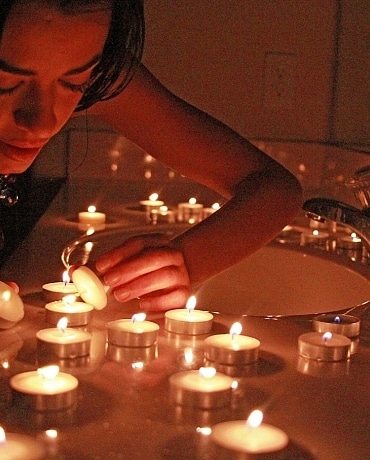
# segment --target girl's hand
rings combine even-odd
[[[127,240],[121,245],[107,252],[96,261],[96,269],[103,277],[104,283],[113,289],[114,297],[122,303],[136,298],[140,298],[140,305],[142,309],[156,311],[185,307],[190,291],[190,283],[188,273],[182,253],[174,248],[170,239],[165,235],[159,234],[137,235]]]

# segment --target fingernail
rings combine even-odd
[[[110,272],[104,276],[104,283],[107,285],[111,286],[119,283],[120,279],[120,274],[117,272]]]
[[[122,290],[118,290],[120,291],[114,291],[114,295],[116,299],[116,300],[120,301],[124,301],[130,298],[130,292],[128,291]]]
[[[144,310],[149,310],[151,305],[150,301],[144,300],[140,300],[140,308]]]

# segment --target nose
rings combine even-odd
[[[33,138],[42,139],[49,139],[55,131],[57,120],[54,109],[54,99],[52,91],[43,91],[35,85],[28,89],[21,99],[21,101],[13,112],[14,121],[18,128],[32,135]]]

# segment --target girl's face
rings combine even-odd
[[[64,15],[54,8],[48,6],[41,0],[32,1],[20,0],[12,9],[6,21],[0,44],[0,174],[21,173],[29,167],[45,144],[57,133],[71,116],[83,94],[92,71],[100,58],[109,28],[110,10],[98,10],[72,15]]]

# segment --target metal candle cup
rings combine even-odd
[[[37,339],[37,351],[39,355],[45,357],[54,356],[63,359],[73,359],[89,355],[91,342],[91,334],[85,331],[69,328],[62,330],[55,328],[49,328],[38,331],[36,335]]]
[[[94,308],[93,306],[83,302],[74,302],[69,304],[61,300],[57,301],[51,302],[45,305],[45,321],[50,324],[57,325],[59,320],[64,317],[68,319],[68,325],[71,327],[75,327],[84,326],[90,323],[92,316]]]
[[[200,310],[176,309],[165,312],[165,328],[168,332],[180,334],[197,335],[203,335],[207,334],[211,331],[213,320],[213,315],[208,312]]]
[[[108,343],[106,351],[106,356],[109,360],[123,364],[131,364],[137,362],[142,362],[143,364],[147,364],[157,358],[158,358],[158,348],[157,343],[151,346],[145,347],[124,347],[115,345]]]
[[[77,289],[73,283],[56,282],[52,283],[47,283],[42,286],[44,299],[48,302],[58,301],[67,295],[71,295],[72,294],[78,296]]]
[[[308,332],[299,336],[298,342],[299,354],[304,357],[321,361],[342,361],[350,358],[350,353],[351,341],[349,338],[342,335],[329,332],[323,334],[318,332]]]
[[[205,351],[205,355],[207,359],[213,362],[227,365],[238,366],[251,364],[257,362],[259,353],[260,341],[254,338],[243,335],[220,334],[207,337],[204,341]]]
[[[10,380],[10,385],[13,391],[14,401],[40,412],[47,411],[67,409],[76,404],[77,400],[77,396],[78,380],[73,376],[69,374],[60,372],[54,377],[49,379],[44,377],[37,371],[31,371],[15,375]]]
[[[313,320],[313,327],[315,331],[323,333],[326,332],[330,332],[346,336],[350,338],[354,337],[358,337],[360,333],[360,326],[361,322],[359,318],[351,315],[337,314],[322,314],[317,316]]]
[[[184,406],[191,406],[203,409],[213,409],[228,406],[231,402],[233,378],[217,372],[212,377],[206,377],[201,375],[201,370],[187,370],[171,375],[169,379],[170,391],[170,399],[173,403]]]
[[[155,344],[157,340],[159,328],[158,324],[150,321],[132,321],[132,319],[121,319],[113,321],[107,323],[107,337],[108,343],[123,347],[149,347]]]

